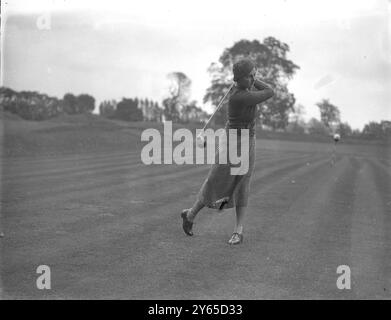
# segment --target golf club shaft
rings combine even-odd
[[[219,110],[222,104],[226,97],[233,87],[234,85],[234,83],[232,83],[229,88],[228,90],[222,99],[221,99],[219,104],[218,105],[216,109],[210,117],[204,126],[202,130],[206,130],[205,129],[218,110]]]

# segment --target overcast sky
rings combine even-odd
[[[155,0],[129,1],[15,0],[9,0],[1,6],[6,19],[2,19],[2,84],[16,90],[34,90],[60,97],[69,91],[75,94],[88,93],[94,96],[98,103],[105,99],[120,99],[124,97],[148,97],[160,102],[167,92],[167,73],[174,71],[183,71],[192,81],[192,97],[201,105],[206,88],[211,84],[207,68],[211,63],[217,61],[224,49],[243,39],[262,41],[265,37],[272,36],[288,44],[291,48],[288,58],[301,67],[289,85],[298,102],[305,106],[307,119],[311,117],[319,118],[319,112],[315,103],[325,98],[340,108],[342,120],[350,123],[353,128],[362,128],[367,121],[391,120],[391,0],[289,0],[265,1],[257,0],[217,1]]]

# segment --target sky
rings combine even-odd
[[[67,91],[75,94],[88,93],[94,96],[98,105],[102,100],[129,97],[149,98],[161,102],[168,93],[168,73],[176,71],[184,72],[192,81],[192,98],[208,112],[212,110],[210,105],[204,105],[202,101],[211,80],[207,70],[212,62],[217,62],[223,51],[242,39],[263,41],[267,36],[272,36],[289,45],[288,58],[300,67],[289,84],[289,90],[295,94],[297,104],[305,106],[305,118],[320,118],[316,103],[326,98],[340,109],[342,121],[347,122],[354,128],[362,129],[369,121],[391,120],[391,0],[276,0],[272,1],[252,0],[195,0],[90,1],[60,0],[2,0],[1,79],[2,85],[17,90],[34,90],[61,98]]]

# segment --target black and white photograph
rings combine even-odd
[[[240,300],[391,300],[391,0],[144,0],[140,1],[110,0],[1,0],[0,164],[0,300],[164,300],[166,304],[151,303],[143,315],[182,319],[187,315],[240,315],[245,311]],[[173,307],[184,301],[194,301],[193,308]],[[210,304],[195,303],[208,300]]]

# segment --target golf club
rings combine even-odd
[[[199,146],[201,148],[206,146],[206,141],[204,135],[203,136],[204,131],[209,123],[216,113],[221,107],[225,99],[233,87],[234,85],[234,83],[232,83],[226,93],[220,101],[216,109],[210,117],[202,129],[202,130],[196,139],[197,141],[197,146]]]
[[[234,83],[232,83],[228,89],[228,90],[221,100],[220,101],[216,109],[210,117],[202,129],[202,130],[206,130],[205,129],[218,110],[221,108],[223,102],[233,87],[234,85]]]

